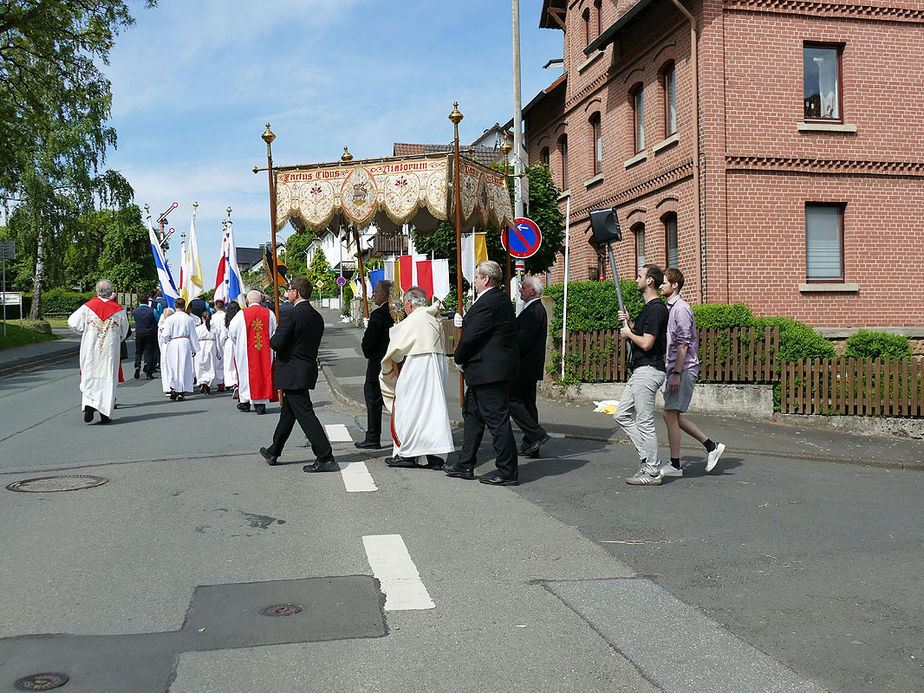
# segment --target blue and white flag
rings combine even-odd
[[[147,219],[149,235],[160,287],[162,295],[169,307],[174,308],[175,304],[175,300],[179,295],[168,267],[166,263],[163,251],[158,241],[149,216]]]
[[[222,253],[217,274],[214,298],[224,300],[227,304],[231,301],[237,301],[241,307],[245,306],[244,297],[244,286],[237,261],[236,248],[233,236],[233,227],[230,222],[226,224],[222,245]]]

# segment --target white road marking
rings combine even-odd
[[[362,537],[368,560],[375,576],[380,582],[382,590],[386,596],[385,611],[433,609],[435,605],[428,593],[411,558],[401,535],[393,535],[372,535]]]
[[[325,424],[325,430],[331,443],[340,442],[352,442],[352,438],[345,424]]]
[[[364,462],[360,461],[351,461],[349,462],[340,462],[341,474],[347,492],[364,492],[377,491],[377,487]]]

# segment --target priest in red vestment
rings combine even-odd
[[[270,340],[276,328],[275,314],[270,310],[260,305],[263,296],[259,291],[253,290],[247,293],[248,307],[241,310],[232,318],[228,330],[228,336],[234,346],[234,357],[237,364],[239,402],[237,406],[239,410],[245,412],[250,411],[252,405],[258,414],[264,414],[268,401],[278,401],[273,382],[273,353],[270,347]]]

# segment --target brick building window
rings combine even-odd
[[[548,147],[543,147],[540,152],[539,158],[541,163],[542,163],[548,167],[550,164],[550,153]]]
[[[638,153],[645,149],[644,116],[644,91],[643,86],[640,82],[629,91],[632,107],[632,117],[634,148],[634,153]]]
[[[662,68],[661,75],[661,81],[664,99],[664,137],[666,138],[675,133],[677,128],[676,123],[676,98],[675,63],[671,61]]]
[[[591,41],[593,37],[591,33],[591,16],[589,8],[585,8],[582,14],[582,19],[583,21],[585,45],[588,45]]]
[[[594,37],[599,36],[602,32],[602,0],[594,0],[594,12],[595,32]]]
[[[838,204],[806,203],[805,210],[806,254],[806,277],[808,281],[840,281],[844,280],[843,261],[843,219],[844,205]]]
[[[568,169],[568,150],[567,135],[563,134],[558,141],[558,147],[561,157],[562,172],[561,179],[561,190],[564,191],[569,189]]]
[[[602,132],[599,113],[595,113],[590,116],[589,121],[591,129],[592,159],[593,157],[593,172],[594,176],[601,174],[603,170],[602,167],[603,156],[602,147]]]
[[[671,212],[666,214],[661,218],[664,225],[665,233],[666,263],[666,267],[679,267],[678,221],[676,213]]]
[[[810,43],[805,43],[803,47],[803,57],[804,119],[842,122],[841,103],[841,46]]]
[[[645,228],[644,224],[640,223],[632,226],[632,231],[634,236],[635,242],[636,271],[640,272],[646,263],[645,240]]]

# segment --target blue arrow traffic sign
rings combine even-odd
[[[515,218],[514,227],[509,230],[509,249],[506,241],[507,231],[501,231],[501,241],[502,245],[512,257],[523,259],[530,257],[538,251],[542,242],[541,232],[537,224],[529,218]]]

